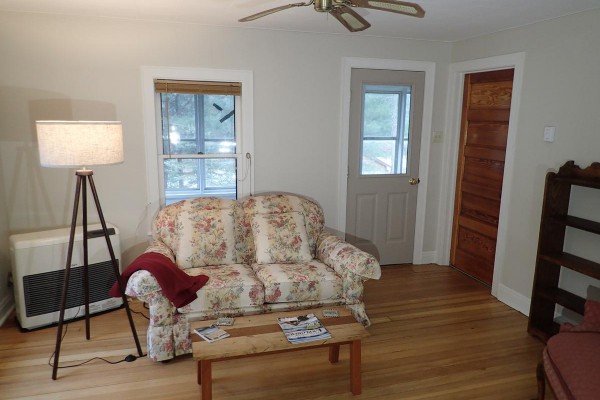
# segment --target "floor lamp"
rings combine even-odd
[[[120,122],[76,121],[36,121],[39,148],[40,162],[43,167],[68,168],[77,168],[76,173],[77,180],[66,263],[61,299],[52,378],[56,381],[60,351],[71,264],[80,197],[82,202],[83,254],[84,260],[83,279],[85,310],[86,340],[90,340],[89,303],[88,249],[87,236],[87,183],[89,182],[100,221],[111,259],[114,272],[120,289],[139,357],[143,355],[127,299],[124,290],[119,269],[101,208],[93,178],[93,172],[84,166],[117,164],[123,162],[123,151],[122,126]]]

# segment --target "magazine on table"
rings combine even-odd
[[[212,325],[204,327],[195,329],[194,332],[200,336],[203,339],[209,342],[214,342],[225,338],[230,336],[230,334],[224,330],[215,325]]]
[[[332,337],[328,331],[314,314],[308,314],[296,317],[278,318],[278,322],[289,342],[295,344],[328,339]]]

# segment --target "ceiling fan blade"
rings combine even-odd
[[[239,22],[245,22],[252,21],[257,19],[271,14],[280,11],[295,7],[307,6],[312,4],[312,1],[306,3],[294,3],[274,8],[257,13],[241,19],[239,19]]]
[[[330,12],[336,19],[346,27],[349,31],[354,32],[365,30],[371,26],[369,22],[349,7],[343,6],[334,7]]]
[[[391,0],[351,0],[351,3],[358,7],[374,9],[391,12],[422,18],[425,16],[425,12],[421,6],[415,3]]]

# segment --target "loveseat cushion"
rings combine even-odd
[[[283,264],[253,264],[252,267],[257,277],[264,286],[266,303],[296,302],[307,301],[336,300],[341,299],[343,291],[341,279],[329,266],[314,260],[307,263]]]
[[[240,255],[248,253],[247,243],[243,239],[251,235],[238,220],[243,212],[240,204],[236,200],[221,198],[209,198],[205,197],[181,201],[167,206],[160,210],[153,222],[152,229],[154,241],[159,241],[171,250],[179,267],[183,269],[209,265],[225,265],[246,262]]]
[[[179,266],[184,269],[212,265],[234,264],[237,260],[235,251],[234,218],[231,210],[226,209],[222,210],[186,210],[180,213],[179,217],[181,224],[179,246],[175,250],[176,259]]]
[[[307,262],[313,258],[310,252],[303,214],[296,212],[286,212],[269,214],[265,213],[257,213],[252,216],[252,229],[256,253],[256,261],[260,264]]]
[[[264,292],[263,285],[257,278],[250,266],[239,264],[232,264],[232,265],[191,268],[186,270],[188,274],[193,276],[203,274],[209,277],[208,282],[197,292],[198,298],[189,304],[179,309],[179,312],[184,313],[213,310],[218,310],[256,306],[264,304]]]
[[[289,194],[267,194],[269,195],[253,196],[248,197],[241,201],[243,210],[241,226],[246,227],[251,226],[253,216],[260,213],[267,214],[272,214],[292,212],[298,212],[303,215],[310,249],[310,253],[315,259],[317,240],[323,230],[324,224],[324,219],[323,212],[320,206],[315,202],[303,197]],[[249,240],[249,244],[245,247],[252,252],[250,256],[254,257],[254,240]],[[255,262],[253,257],[253,261],[248,264]],[[245,255],[250,252],[246,252]]]

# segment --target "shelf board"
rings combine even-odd
[[[549,289],[543,289],[537,290],[535,294],[541,298],[550,302],[558,304],[564,307],[581,315],[583,315],[584,309],[585,299],[575,294],[560,288],[553,288]]]
[[[567,226],[573,227],[582,230],[597,234],[600,234],[600,223],[595,221],[589,220],[583,218],[572,216],[566,216],[566,222]]]
[[[600,279],[600,263],[594,262],[575,255],[564,252],[559,253],[547,254],[540,254],[539,257],[544,260],[564,267],[597,279]]]

